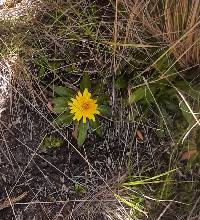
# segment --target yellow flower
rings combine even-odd
[[[100,113],[97,109],[98,105],[96,103],[97,101],[91,98],[91,93],[87,91],[89,90],[87,89],[85,89],[82,95],[81,91],[80,93],[79,91],[75,98],[71,98],[71,102],[68,103],[70,107],[69,107],[71,111],[69,112],[74,114],[73,120],[77,120],[80,121],[83,117],[83,123],[86,123],[86,120],[87,118],[92,120],[95,121],[95,117],[94,114],[100,114]]]

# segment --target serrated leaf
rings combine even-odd
[[[54,98],[52,99],[53,107],[53,111],[56,113],[61,113],[65,111],[68,105],[69,99],[70,98],[59,97]]]
[[[71,123],[73,116],[69,111],[67,111],[57,117],[54,121],[55,125],[60,125],[67,124]]]
[[[100,128],[100,123],[98,119],[96,117],[96,120],[94,121],[91,120],[89,123],[92,128],[93,130],[94,128],[94,130],[97,134],[98,135],[101,137],[102,137],[102,132]]]
[[[98,109],[102,115],[110,117],[112,114],[112,112],[109,106],[105,105],[100,105],[99,104]]]
[[[78,136],[77,140],[78,146],[82,146],[84,143],[86,139],[87,135],[88,127],[88,123],[83,123],[81,122],[78,127]]]
[[[64,97],[71,97],[73,93],[72,90],[66,87],[60,86],[53,86],[52,89],[57,95]]]
[[[90,78],[88,73],[86,73],[88,72],[84,73],[83,77],[80,83],[80,87],[83,92],[85,88],[90,89],[91,87],[91,83]]]

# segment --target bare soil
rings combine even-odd
[[[76,184],[81,185],[90,194],[95,193],[99,186],[112,179],[124,174],[123,171],[126,166],[130,148],[129,144],[130,140],[130,135],[133,131],[133,127],[125,123],[110,121],[103,119],[102,123],[105,131],[103,139],[91,133],[83,148],[79,149],[84,158],[83,158],[73,149],[72,145],[77,146],[72,134],[74,127],[63,127],[58,132],[54,132],[49,122],[52,121],[52,116],[47,114],[42,108],[36,107],[26,100],[15,94],[10,102],[7,103],[6,109],[3,113],[0,124],[0,138],[0,202],[0,212],[1,220],[24,219],[36,220],[47,219],[53,219],[59,215],[61,219],[73,219],[73,216],[78,216],[79,211],[72,211],[80,202],[74,200],[86,197],[84,193],[78,192],[75,189]],[[55,150],[42,148],[42,141],[46,135],[53,134],[59,136],[60,131],[67,139],[61,147]],[[27,194],[14,205],[12,201],[24,193]],[[6,200],[9,201],[8,207],[1,206]],[[104,211],[99,208],[97,215]],[[83,215],[82,218],[77,217],[76,219],[84,219]],[[92,213],[94,219],[96,214]]]

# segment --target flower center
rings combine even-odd
[[[82,105],[82,109],[85,110],[87,110],[91,107],[90,106],[88,102],[84,102]]]

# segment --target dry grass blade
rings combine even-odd
[[[7,198],[4,202],[0,204],[0,210],[10,207],[11,205],[21,201],[21,200],[25,198],[28,194],[29,193],[25,192],[20,195],[16,197]]]

